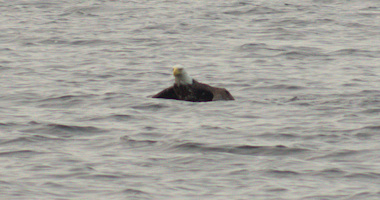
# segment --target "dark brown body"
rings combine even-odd
[[[160,98],[180,100],[196,102],[201,102],[221,100],[234,100],[233,96],[226,89],[222,88],[213,87],[206,84],[200,83],[193,79],[193,84],[189,85],[179,85],[175,84],[172,86],[164,90],[153,96],[153,98]]]

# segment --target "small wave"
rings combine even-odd
[[[376,131],[380,130],[380,126],[367,126],[362,129],[372,130],[375,130]]]
[[[50,130],[60,132],[79,132],[94,133],[103,132],[102,130],[92,126],[74,126],[58,124],[49,124],[46,126],[50,128]]]
[[[310,158],[309,160],[329,159],[333,159],[342,160],[347,159],[347,157],[351,157],[360,155],[368,152],[368,150],[341,150],[325,155]]]
[[[166,108],[170,107],[168,106],[167,105],[158,103],[158,104],[147,103],[145,104],[136,106],[132,106],[132,108],[139,110],[147,110],[156,111]]]
[[[345,176],[345,177],[350,178],[367,179],[372,179],[376,180],[380,179],[380,173],[372,172],[367,172],[365,173],[352,173]]]
[[[270,170],[266,170],[265,173],[269,175],[273,175],[277,177],[281,177],[292,176],[299,175],[300,173],[294,171],[288,170],[280,170],[268,169]]]
[[[72,45],[111,45],[118,44],[117,42],[105,40],[94,39],[90,40],[77,40],[69,43]]]
[[[181,144],[175,145],[172,147],[175,149],[186,151],[212,152],[230,153],[234,154],[251,155],[288,155],[308,151],[307,149],[297,148],[291,148],[284,146],[280,145],[276,146],[253,146],[249,145],[231,146],[214,146],[200,143],[186,142]]]
[[[80,104],[86,100],[86,101],[96,96],[97,95],[62,95],[64,96],[52,97],[43,99],[39,101],[39,107],[71,107],[76,106],[79,104]]]
[[[83,98],[88,98],[93,97],[98,95],[64,95],[62,96],[56,97],[52,97],[41,100],[41,102],[52,101],[64,101]]]
[[[258,135],[255,137],[270,138],[274,138],[278,139],[282,138],[287,139],[292,139],[302,137],[296,134],[286,133],[265,133],[263,134]]]
[[[42,136],[39,134],[57,135],[55,136],[64,137],[71,137],[77,135],[85,135],[105,132],[105,130],[101,129],[91,126],[76,126],[72,125],[54,124],[37,124],[33,126],[38,126],[35,128],[30,128],[22,131],[22,132],[31,133],[37,133],[38,135],[37,137],[47,140],[54,139],[63,139],[61,138],[54,138]]]
[[[338,176],[342,176],[346,174],[347,172],[343,170],[336,168],[328,168],[330,169],[325,169],[321,171],[315,172],[314,174],[318,176],[334,176],[334,177]]]
[[[380,130],[380,126],[366,126],[359,129],[354,130],[355,134],[356,132],[355,136],[361,139],[366,140],[372,137],[377,136],[378,136],[379,130]]]
[[[380,193],[380,192],[361,192],[357,193],[347,198],[344,199],[372,199],[376,200],[379,199]]]
[[[91,175],[86,175],[81,177],[81,178],[92,179],[98,179],[103,180],[108,179],[108,180],[112,179],[116,179],[125,178],[125,176],[123,175],[107,174],[89,174]]]
[[[280,84],[275,84],[277,85],[273,85],[264,87],[258,87],[256,88],[263,89],[271,89],[284,90],[282,89],[289,90],[297,90],[306,89],[305,87],[301,86],[292,85]]]
[[[237,51],[250,53],[246,55],[243,57],[248,57],[250,58],[255,57],[259,58],[268,57],[272,57],[277,55],[280,53],[285,51],[284,49],[272,48],[268,47],[266,44],[262,43],[249,43],[241,45],[237,49]]]
[[[99,16],[91,12],[99,8],[95,7],[87,7],[81,6],[83,7],[74,7],[66,10],[64,13],[60,14],[60,16],[76,15],[81,16],[94,17]]]
[[[120,139],[122,143],[122,144],[126,144],[133,147],[141,147],[150,146],[155,144],[159,142],[158,141],[150,140],[137,140],[133,139],[128,136],[124,136],[120,137]]]
[[[334,51],[328,54],[335,56],[354,56],[352,55],[358,56],[362,56],[366,57],[377,58],[380,52],[380,51],[373,51],[357,49],[343,49],[335,51]]]
[[[88,120],[93,121],[102,121],[106,120],[117,121],[129,121],[135,119],[139,119],[139,120],[141,119],[133,115],[121,114],[115,114],[113,115],[98,117],[93,117]]]
[[[285,192],[289,190],[285,188],[268,188],[270,189],[265,189],[265,191],[272,192]]]
[[[59,140],[63,140],[59,138],[46,137],[46,136],[37,135],[33,135],[31,136],[24,136],[13,139],[5,140],[0,142],[0,145],[2,145],[18,143],[26,144],[34,142],[44,141]]]
[[[125,189],[119,192],[120,193],[123,195],[131,196],[130,197],[130,199],[139,199],[143,200],[148,199],[152,199],[152,196],[150,194],[139,189],[135,189],[130,188],[126,189]]]
[[[250,9],[240,10],[227,11],[223,13],[225,14],[232,15],[240,16],[238,15],[256,15],[269,14],[273,14],[284,13],[284,11],[282,11],[267,7],[257,7],[259,6]]]
[[[124,192],[122,193],[132,194],[136,195],[145,194],[149,194],[140,190],[134,189],[126,189],[122,191]]]
[[[359,94],[380,94],[380,90],[361,90],[363,91],[359,92]]]
[[[30,150],[21,150],[17,151],[14,151],[0,152],[0,157],[17,156],[23,156],[21,157],[27,156],[31,156],[39,154],[41,154],[41,152],[34,151]]]
[[[239,50],[244,51],[254,51],[258,49],[266,48],[267,46],[266,44],[262,43],[246,43],[248,44],[241,45],[239,48]]]
[[[305,58],[320,57],[328,57],[328,55],[319,52],[311,51],[300,51],[296,50],[298,51],[291,51],[280,53],[274,56],[284,56],[288,59],[301,59]]]

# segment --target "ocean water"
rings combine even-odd
[[[144,0],[140,1],[126,0],[17,0],[0,2],[0,199],[268,199],[380,199],[380,2],[376,0],[347,1],[329,0],[276,0],[272,1],[256,0]],[[201,82],[228,89],[237,100],[198,103],[149,98],[154,94],[173,84],[171,66],[182,64],[191,76]]]

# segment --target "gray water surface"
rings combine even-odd
[[[343,1],[327,0],[283,1],[147,0],[143,1],[109,0],[76,1],[72,0],[17,0],[0,2],[0,199],[283,199],[380,199],[380,4],[379,0]],[[228,89],[237,100],[200,103],[148,98],[173,83],[171,67],[177,64],[183,65],[191,76],[201,82]]]

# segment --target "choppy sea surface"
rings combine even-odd
[[[349,1],[327,0],[243,0],[135,0],[13,0],[0,3],[0,199],[302,199],[380,199],[380,0],[353,0]],[[200,103],[149,98],[154,94],[173,84],[171,67],[177,64],[184,66],[190,75],[201,82],[228,89],[237,100]]]

